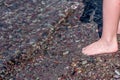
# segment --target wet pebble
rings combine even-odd
[[[76,43],[80,42],[80,40],[75,40]]]
[[[82,65],[88,64],[87,63],[86,59],[85,61],[82,61]]]
[[[38,78],[37,76],[36,80],[40,80],[39,76]]]
[[[78,63],[74,62],[72,62],[71,66],[74,67],[76,67]]]
[[[120,70],[117,70],[116,68],[115,73],[120,76]]]
[[[35,3],[38,1],[36,0],[31,0]]]
[[[74,9],[78,8],[79,4],[78,2],[74,2],[74,4],[70,7],[73,9]]]
[[[113,76],[115,79],[119,79],[120,77],[120,75],[115,75]]]
[[[36,41],[34,38],[32,39],[30,39],[29,44],[31,45],[35,43]]]
[[[62,53],[64,54],[62,55],[67,55],[71,52],[68,51],[66,51]]]

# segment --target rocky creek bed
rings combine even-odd
[[[105,54],[101,56],[86,56],[81,53],[81,49],[85,46],[99,39],[101,35],[102,23],[102,1],[100,0],[72,0],[0,0],[0,80],[120,80],[120,59],[119,50],[115,55],[109,54]],[[119,40],[119,34],[118,36],[118,42]]]

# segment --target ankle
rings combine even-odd
[[[104,42],[109,46],[113,44],[115,45],[119,45],[117,43],[117,38],[116,37],[111,39],[102,38],[102,36],[100,40]]]
[[[113,37],[110,37],[112,38],[102,36],[101,39],[101,40],[107,42],[105,43],[117,42],[117,35]]]
[[[112,50],[116,51],[114,52],[118,51],[118,44],[116,39],[106,40],[108,39],[102,39],[101,37],[100,41],[101,40],[103,44],[107,46],[109,48],[106,50],[110,51],[114,51]]]

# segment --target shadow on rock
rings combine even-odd
[[[80,21],[84,23],[90,23],[91,21],[91,15],[93,15],[94,16],[92,20],[98,24],[98,33],[100,38],[102,34],[102,0],[84,0],[81,2],[83,2],[85,6],[84,5],[84,10],[82,16],[80,17]]]

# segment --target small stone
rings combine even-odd
[[[36,40],[34,39],[30,39],[29,45],[30,44],[31,45],[35,43]]]
[[[74,67],[78,66],[77,65],[77,63],[73,62],[72,62],[71,66]]]
[[[82,63],[83,65],[87,64],[87,61],[82,61]]]
[[[79,73],[83,72],[82,68],[78,67],[80,68],[76,68],[77,73]]]
[[[61,17],[65,17],[65,14],[61,13],[57,14]]]
[[[83,42],[86,40],[82,39],[82,43]]]
[[[20,50],[16,50],[15,53],[16,54],[20,53]]]
[[[69,51],[65,51],[64,53],[63,51],[63,55],[65,55],[69,54]]]
[[[80,25],[74,25],[76,26],[72,26],[74,27],[78,27]]]
[[[99,62],[103,62],[103,58],[102,60],[99,56],[97,59]]]
[[[75,42],[80,42],[80,40],[75,40]]]
[[[38,1],[36,0],[31,0],[35,3]]]
[[[26,78],[24,78],[24,80],[29,80]]]
[[[37,76],[36,80],[40,80],[39,76],[38,78]]]
[[[81,48],[81,44],[76,47]]]
[[[69,66],[66,66],[65,69],[69,69]]]
[[[37,45],[35,44],[31,45],[34,47],[37,47]]]
[[[12,35],[9,35],[10,40],[12,37]]]
[[[0,55],[0,59],[4,58],[2,57],[4,56]],[[0,61],[1,63],[1,59]]]
[[[35,63],[34,66],[39,66],[40,64],[39,63]]]
[[[75,4],[70,7],[73,9],[74,9],[78,8],[79,3],[76,2]]]
[[[114,78],[118,79],[119,77],[120,79],[120,76],[118,75],[114,75]]]
[[[45,2],[43,1],[41,1],[41,4],[45,5]]]
[[[47,37],[49,33],[47,32],[43,32],[42,35],[42,37]]]
[[[8,79],[11,80],[13,80],[13,78]]]
[[[72,26],[68,26],[68,28],[72,28]]]
[[[7,27],[10,29],[11,29],[14,27],[12,26]]]
[[[96,29],[96,32],[98,32],[98,29]]]
[[[62,80],[60,76],[58,79],[58,80]]]
[[[93,57],[89,57],[88,59],[87,57],[87,61],[93,63],[95,62],[95,59]]]
[[[34,23],[35,23],[38,21],[36,20],[31,21]]]
[[[115,73],[120,76],[120,70],[115,70]]]
[[[1,36],[0,39],[3,40],[4,38],[5,37]]]

